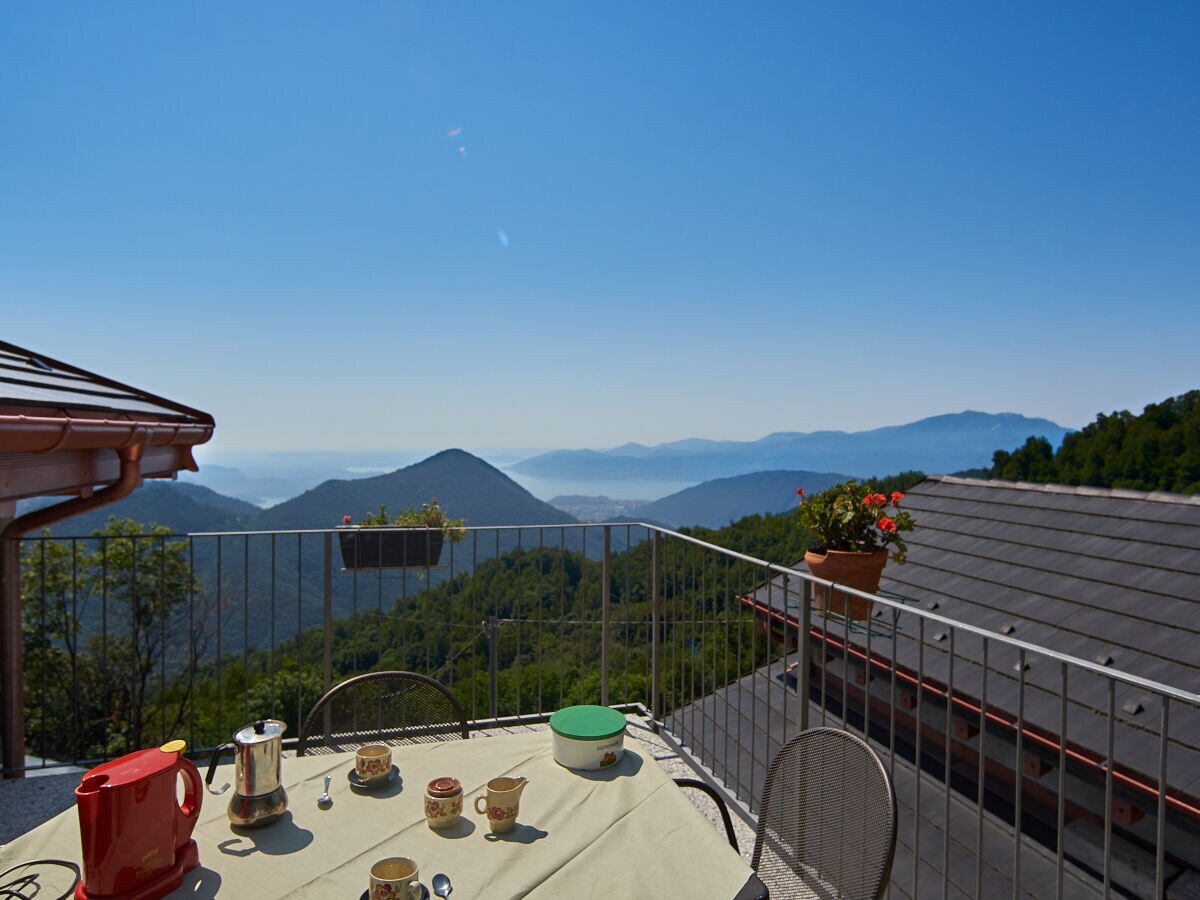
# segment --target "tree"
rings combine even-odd
[[[190,680],[178,676],[192,667],[205,650],[205,614],[202,588],[188,564],[186,543],[169,539],[171,529],[153,524],[146,527],[129,519],[110,518],[105,527],[94,532],[92,541],[63,544],[49,538],[26,544],[22,565],[23,613],[25,634],[27,718],[30,746],[46,756],[78,759],[126,752],[168,737],[181,727],[190,703]]]
[[[1047,438],[1030,436],[1022,447],[1010,453],[1002,450],[995,451],[993,458],[992,477],[1005,480],[1046,483],[1054,481],[1056,476],[1055,457],[1054,451]]]
[[[1094,422],[1066,436],[1056,454],[1044,438],[1030,437],[1022,448],[1011,452],[997,450],[990,473],[994,478],[1153,491],[1160,490],[1192,494],[1200,489],[1200,391],[1191,391],[1159,403],[1147,405],[1140,416],[1127,411],[1099,414]]]

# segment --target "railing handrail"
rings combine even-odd
[[[1200,706],[1200,693],[1195,693],[1054,650],[1049,648],[881,596],[860,591],[849,586],[837,584],[837,591],[866,599],[988,640],[993,640],[1018,650],[1024,650],[1144,690],[1195,705]],[[655,524],[637,521],[616,523],[572,523],[466,526],[466,531],[523,531],[553,529],[623,529],[642,528],[764,569],[775,574],[794,577],[824,587],[836,584],[791,567],[770,562],[699,539]],[[309,529],[200,532],[190,532],[156,536],[136,536],[144,539],[152,537],[169,538],[224,537],[337,533],[339,525],[324,528]],[[51,540],[89,540],[104,539],[91,536],[80,538],[50,536]],[[28,536],[19,540],[46,540],[45,536]],[[370,526],[374,528],[385,528],[390,526]]]
[[[1161,895],[1174,856],[1200,871],[1200,853],[1183,852],[1167,817],[1186,813],[1188,826],[1200,827],[1200,801],[1168,779],[1168,755],[1194,744],[1184,725],[1168,728],[1175,705],[1200,709],[1200,694],[1043,646],[952,617],[956,610],[892,594],[872,594],[815,576],[796,559],[773,563],[661,525],[634,521],[469,526],[469,539],[445,569],[466,574],[496,560],[495,582],[437,578],[392,584],[371,571],[368,587],[334,576],[334,536],[346,526],[299,529],[54,537],[60,543],[88,543],[87,567],[109,565],[104,540],[159,542],[146,568],[129,563],[132,586],[161,576],[172,543],[186,541],[187,577],[211,579],[217,590],[211,608],[188,596],[188,628],[215,613],[216,650],[200,648],[214,668],[201,674],[196,650],[162,649],[152,677],[157,699],[129,691],[120,708],[139,711],[129,730],[140,742],[186,730],[195,745],[221,739],[230,720],[267,708],[297,715],[331,684],[333,615],[381,615],[338,656],[338,677],[386,664],[442,676],[470,702],[471,718],[518,724],[543,720],[565,702],[627,701],[674,741],[680,755],[710,770],[752,817],[762,775],[781,738],[808,727],[810,713],[875,740],[892,765],[914,767],[908,790],[918,819],[926,786],[943,784],[943,821],[949,823],[954,795],[976,806],[976,893],[983,889],[985,796],[1015,792],[1006,827],[1013,840],[1012,883],[1022,884],[1021,855],[1041,840],[1026,820],[1066,833],[1066,809],[1075,802],[1103,824],[1103,852],[1103,889],[1116,882],[1136,895]],[[74,690],[76,671],[46,680],[58,658],[41,649],[42,690],[43,751],[70,746],[71,757],[90,756],[129,738],[89,704],[72,709],[73,719],[49,716],[47,702]],[[1118,834],[1146,838],[1145,815],[1156,817],[1155,888],[1113,872],[1111,848]],[[867,622],[865,636],[853,623],[811,604],[814,585],[874,602],[884,627]],[[98,579],[89,575],[84,598],[101,597],[99,666],[107,674],[112,625],[106,567]],[[43,576],[43,602],[74,603],[79,583],[72,568],[69,592]],[[1144,721],[1131,718],[1154,703],[1141,697],[1118,718],[1118,687],[1159,699]],[[1079,860],[1061,839],[1056,846],[1059,896],[1067,869]],[[1021,805],[1029,782],[1042,798],[1058,796],[1058,811]],[[250,640],[249,623],[270,618],[270,641],[262,648]],[[1089,679],[1069,683],[1069,669],[1102,678],[1108,698],[1100,698]],[[951,837],[943,828],[943,893],[950,881]],[[72,608],[66,623],[77,648],[87,630]],[[1030,654],[1037,673],[1059,669],[1060,686],[1026,675]],[[1136,752],[1117,749],[1126,728],[1138,729]],[[46,553],[53,575],[78,557]],[[960,763],[960,744],[978,754],[977,772]],[[277,620],[295,659],[278,658]],[[427,587],[445,591],[444,605],[420,600]],[[5,757],[6,773],[42,767]],[[239,663],[244,674],[222,681],[223,665]],[[1100,718],[1076,724],[1067,719],[1081,709]],[[292,565],[288,579],[276,579],[276,561]],[[117,679],[148,677],[131,665]],[[989,850],[987,864],[998,872],[1004,861]],[[383,606],[397,610],[415,595],[391,624]],[[372,531],[408,530],[409,526],[369,526]],[[989,698],[989,679],[1007,682]],[[1030,707],[1027,693],[1049,694]],[[187,684],[173,680],[182,661]],[[920,895],[916,865],[910,894]],[[918,836],[910,849],[922,860]]]

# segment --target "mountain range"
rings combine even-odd
[[[215,652],[233,653],[283,639],[322,621],[323,578],[327,572],[332,613],[340,618],[395,598],[397,591],[415,593],[425,573],[417,573],[410,579],[389,569],[361,575],[344,574],[337,541],[333,540],[332,572],[324,568],[325,535],[320,531],[341,525],[346,514],[356,521],[382,504],[393,512],[437,498],[453,517],[465,517],[472,526],[572,524],[574,517],[539,500],[490,464],[461,450],[447,450],[388,474],[352,480],[331,480],[267,510],[193,484],[149,481],[121,501],[57,523],[50,529],[55,538],[91,537],[111,516],[167,526],[173,532],[192,534],[187,559],[202,587],[195,596],[209,605],[196,614],[207,622]],[[443,554],[442,568],[430,572],[427,584],[437,584],[453,573],[469,572],[478,561],[507,551],[522,541],[533,546],[540,536],[534,528],[479,533],[477,543],[468,539],[458,553]],[[244,607],[245,625],[222,624],[220,612],[232,602]],[[51,501],[42,500],[18,504],[18,514]],[[564,539],[566,550],[580,549],[581,535]],[[257,536],[259,531],[295,533]],[[82,549],[90,552],[95,546],[86,542]],[[101,606],[92,604],[93,618]]]
[[[804,487],[811,495],[847,479],[844,474],[786,470],[777,470],[710,480],[655,501],[639,505],[625,513],[625,517],[664,525],[673,528],[697,525],[715,529],[726,526],[748,515],[784,513],[796,507],[796,487]]]
[[[1056,447],[1069,430],[1050,421],[1011,413],[993,414],[967,411],[922,419],[912,423],[863,431],[777,432],[753,441],[716,441],[693,438],[649,447],[631,442],[608,450],[558,450],[532,457],[507,468],[521,474],[548,478],[635,479],[670,479],[700,482],[742,474],[780,470],[802,470],[816,472],[843,472],[858,478],[884,476],[907,470],[947,473],[991,465],[995,450],[1020,446],[1031,435],[1044,437]]]
[[[443,450],[422,461],[386,474],[349,480],[330,480],[289,500],[262,511],[257,520],[258,527],[264,529],[326,528],[341,524],[344,515],[351,515],[355,522],[382,504],[394,511],[424,503],[435,496],[452,517],[465,517],[471,526],[490,526],[519,524],[542,525],[568,524],[577,521],[574,517],[538,499],[492,465],[462,450]]]
[[[150,482],[119,502],[53,525],[55,537],[91,536],[111,516],[164,525],[176,533],[226,533],[224,537],[194,538],[188,556],[219,616],[213,624],[217,652],[232,652],[320,622],[325,538],[318,531],[339,526],[347,514],[356,522],[383,503],[393,512],[437,498],[452,516],[465,518],[469,526],[551,526],[578,522],[574,516],[538,499],[495,466],[457,448],[385,474],[354,479],[331,479],[266,510],[195,484]],[[814,492],[844,479],[847,469],[810,470],[786,467],[711,479],[667,497],[624,510],[619,519],[649,521],[673,527],[693,525],[720,527],[747,515],[784,512],[794,504],[797,485]],[[477,561],[503,552],[523,541],[532,546],[543,537],[535,528],[520,528],[468,540],[447,568],[430,573],[430,584],[474,567]],[[337,559],[330,593],[334,615],[345,615],[390,596],[407,582],[390,576],[386,590],[382,581],[343,574]],[[244,605],[247,625],[232,632],[220,622],[219,611],[232,601]],[[565,549],[598,552],[599,543],[585,547],[586,533],[575,532],[559,537]],[[279,539],[228,532],[295,531],[297,535]],[[706,442],[685,442],[683,451],[704,460]],[[1028,434],[1019,439],[998,436],[992,449],[1020,444]],[[273,613],[276,601],[293,606],[278,623]],[[943,443],[955,429],[932,430]],[[632,537],[613,534],[614,549]],[[662,461],[650,447],[644,461]],[[900,466],[887,466],[888,475],[900,471]],[[22,503],[19,514],[34,504]]]
[[[965,412],[867,432],[777,433],[753,442],[686,440],[650,447],[630,443],[609,451],[557,451],[524,460],[509,468],[537,474],[619,478],[695,478],[703,482],[652,502],[621,501],[620,512],[607,518],[639,519],[675,527],[690,525],[720,527],[749,514],[783,512],[794,504],[797,485],[812,493],[851,476],[886,475],[910,469],[932,472],[953,472],[989,464],[996,449],[1019,446],[1033,433],[1058,444],[1067,430],[1048,421],[1011,414]],[[385,474],[350,479],[331,479],[265,510],[194,483],[148,484],[118,503],[55,525],[55,534],[87,535],[112,515],[168,525],[177,532],[319,529],[338,526],[347,514],[356,521],[382,504],[395,511],[436,498],[454,517],[465,517],[471,526],[570,524],[578,518],[537,498],[496,467],[462,450],[450,449]],[[589,503],[587,498],[572,498],[567,509],[604,509],[605,503]],[[826,465],[796,466],[798,459],[817,459]],[[788,460],[786,465],[767,467],[771,460]],[[712,471],[721,473],[700,479],[700,473]],[[730,474],[740,466],[751,471]]]
[[[224,531],[323,529],[342,524],[343,516],[350,515],[356,521],[383,503],[393,512],[437,498],[453,517],[465,517],[471,526],[571,524],[577,521],[573,516],[538,499],[490,464],[462,450],[451,449],[387,474],[349,480],[333,479],[266,510],[195,484],[149,482],[114,504],[56,523],[52,530],[57,535],[84,536],[103,526],[110,515],[166,525],[178,533]],[[20,513],[46,502],[22,504]]]

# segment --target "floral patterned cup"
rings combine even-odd
[[[487,784],[486,796],[475,797],[475,807],[478,814],[487,814],[490,830],[494,833],[506,833],[514,828],[519,810],[519,803],[522,792],[529,780],[523,777],[499,777],[490,780]]]
[[[425,805],[425,814],[429,827],[438,830],[452,827],[459,822],[463,808],[463,790],[458,779],[450,777],[442,777],[433,780],[427,785],[424,799]]]
[[[419,900],[422,894],[417,863],[409,857],[390,857],[377,862],[371,867],[369,895],[370,900]]]
[[[365,783],[372,783],[385,779],[390,772],[392,756],[390,747],[383,745],[368,745],[360,748],[356,751],[355,764],[355,771],[359,779]]]

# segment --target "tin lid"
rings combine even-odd
[[[554,713],[551,717],[549,723],[552,730],[561,736],[577,740],[593,741],[614,737],[624,731],[627,723],[625,717],[620,713],[608,707],[592,705],[580,705],[565,708]]]
[[[268,719],[266,720],[258,720],[253,723],[242,728],[234,734],[234,742],[240,746],[264,742],[280,738],[288,726],[280,720]]]
[[[446,776],[437,778],[428,783],[427,788],[428,793],[432,796],[451,796],[458,793],[462,790],[460,781],[455,778]]]

